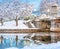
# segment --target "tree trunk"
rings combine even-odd
[[[1,26],[3,26],[3,18],[1,18]]]
[[[16,26],[18,26],[18,16],[16,16]]]

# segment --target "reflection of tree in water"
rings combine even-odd
[[[3,40],[4,40],[3,36],[0,37],[1,39],[1,44],[3,44]]]
[[[18,44],[18,35],[16,35],[16,47]]]

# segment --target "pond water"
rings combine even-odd
[[[2,36],[1,35],[0,40],[0,49],[54,49],[52,48],[56,49],[60,49],[60,41],[55,43],[43,44],[42,42],[39,46],[39,44],[35,44],[34,41],[30,40],[32,41],[30,41],[23,38],[22,40],[21,34],[18,39],[17,41],[16,38],[17,40],[16,36],[12,36],[14,35],[10,36],[12,35],[6,36],[8,35],[2,37]],[[2,38],[2,41],[1,39]]]
[[[25,46],[29,46],[31,42],[29,41],[24,40],[20,40],[16,41],[15,39],[7,39],[5,38],[4,40],[0,42],[0,49],[10,48],[13,47],[21,49],[22,48]]]
[[[23,38],[23,37],[27,35],[28,34],[22,35],[24,34],[16,35],[12,35],[8,34],[10,35],[0,35],[0,49],[4,49],[8,48],[12,49],[15,48],[13,49],[19,48],[20,49],[25,47],[26,46],[30,46],[33,42],[34,41],[30,41]]]

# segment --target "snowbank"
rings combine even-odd
[[[30,28],[26,25],[23,23],[26,21],[22,20],[19,20],[18,22],[18,26],[16,26],[16,22],[15,21],[11,21],[5,22],[4,23],[2,27],[0,22],[0,29],[37,29],[39,28],[35,28],[35,26],[31,23],[30,23],[32,27],[33,28]]]
[[[28,29],[28,27],[23,23],[24,21],[23,20],[19,20],[18,23],[19,21],[18,26],[16,26],[16,22],[14,21],[12,21],[4,22],[4,25],[2,26],[0,26],[0,29]]]

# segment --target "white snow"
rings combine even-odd
[[[56,17],[51,16],[44,14],[43,14],[38,18],[41,19],[50,19],[48,20],[56,19],[59,15]]]
[[[33,25],[30,21],[30,23],[33,28],[35,28],[34,23]]]
[[[60,29],[60,28],[55,27],[51,27],[50,30],[53,31],[59,31]]]
[[[23,23],[26,21],[22,20],[19,20],[18,22],[18,26],[16,26],[16,22],[15,21],[11,21],[5,22],[4,23],[2,27],[0,22],[0,29],[37,29],[39,28],[35,28],[35,27],[32,23],[30,24],[34,27],[32,28],[28,28],[28,26]]]
[[[34,24],[30,22],[32,21],[30,20],[26,21],[23,22],[28,26],[30,25],[32,28],[36,28]],[[29,23],[28,24],[28,22],[29,22]]]
[[[18,22],[18,26],[16,26],[16,22],[14,21],[12,21],[4,22],[4,25],[2,26],[0,26],[0,29],[28,29],[28,27],[24,24],[23,23],[24,21],[23,20],[19,20]]]
[[[11,47],[9,48],[4,48],[7,49],[20,49],[15,47]]]

